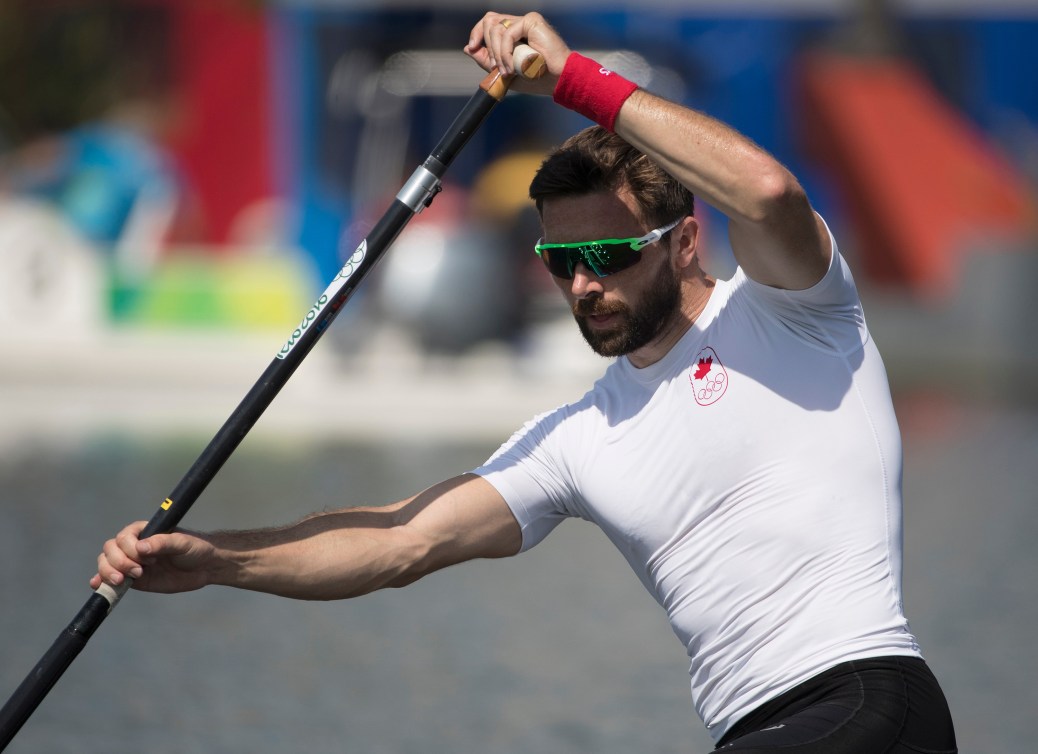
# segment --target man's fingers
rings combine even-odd
[[[488,71],[495,67],[506,73],[514,72],[512,53],[514,46],[524,37],[523,17],[491,12],[486,14],[473,28],[470,33],[468,43],[464,49],[481,67]]]
[[[124,528],[113,538],[106,541],[97,559],[98,573],[89,581],[96,589],[102,580],[110,585],[118,585],[128,576],[135,578],[140,577],[143,571],[141,565],[142,561],[141,542],[138,538],[140,533],[147,524],[143,521],[138,521]]]
[[[470,33],[468,42],[463,50],[478,63],[482,67],[488,71],[494,64],[492,52],[488,46],[485,31],[486,16],[475,24]]]
[[[514,52],[516,46],[522,42],[528,45],[543,57],[545,65],[542,75],[531,81],[519,76],[510,87],[517,91],[542,95],[551,95],[571,51],[562,38],[539,12],[531,12],[521,16],[516,16],[492,12],[485,15],[472,29],[464,50],[483,70],[490,71],[496,67],[504,73],[513,74],[518,73]]]
[[[127,544],[131,541],[121,536],[115,539],[106,542],[99,558],[99,567],[107,567],[111,570],[137,578],[141,573],[141,564],[135,549],[127,550],[133,544]],[[102,577],[106,575],[104,570],[100,570]],[[131,542],[137,542],[134,538]]]
[[[111,542],[112,542],[128,556],[132,558],[136,557],[138,553],[137,546],[139,539],[139,535],[146,525],[145,521],[138,521],[128,525],[118,532]]]
[[[497,65],[503,73],[513,73],[512,51],[516,43],[522,38],[522,24],[521,19],[511,16],[499,14],[488,14],[484,21],[485,36]]]

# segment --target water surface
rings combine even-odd
[[[410,587],[348,602],[313,604],[218,588],[172,597],[132,593],[120,604],[10,746],[9,752],[174,752],[553,753],[705,752],[712,748],[689,702],[686,658],[657,607],[605,539],[589,524],[569,522],[526,556],[457,566]],[[1018,407],[972,406],[928,396],[898,402],[906,444],[906,600],[909,619],[953,705],[962,752],[1029,752],[1038,665],[1032,639],[1038,620],[1034,586],[1038,581],[1038,412]],[[149,517],[209,438],[147,439],[118,434],[68,446],[47,443],[13,449],[0,462],[0,549],[4,574],[0,626],[0,696],[5,700],[90,594],[86,585],[100,542],[127,519]],[[282,523],[321,507],[392,501],[477,464],[494,448],[482,443],[436,445],[412,443],[284,445],[250,438],[244,443],[183,522],[197,528],[262,526]]]

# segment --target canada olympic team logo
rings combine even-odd
[[[720,399],[726,391],[728,384],[728,375],[714,350],[710,347],[706,347],[697,356],[689,372],[689,378],[696,402],[703,406],[711,405]]]

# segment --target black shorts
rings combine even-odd
[[[953,754],[957,751],[952,721],[945,697],[937,681],[923,660],[910,657],[882,657],[843,663],[773,699],[737,722],[721,740],[715,750],[729,753],[752,754],[781,751],[786,754]]]

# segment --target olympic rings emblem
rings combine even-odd
[[[698,354],[689,371],[689,379],[692,387],[695,400],[700,405],[705,406],[713,404],[723,396],[727,389],[729,381],[727,373],[724,367],[713,348],[707,346]]]

